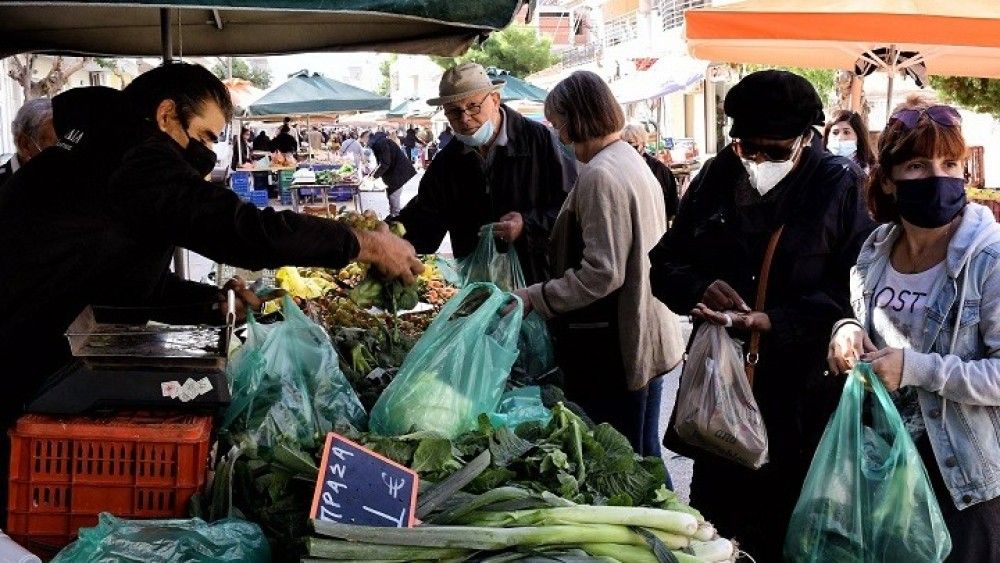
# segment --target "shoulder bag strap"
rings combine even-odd
[[[775,251],[784,228],[783,224],[771,235],[762,264],[759,280],[754,311],[763,311],[765,304],[771,266]],[[759,360],[759,353],[761,332],[752,330],[749,350],[746,357],[745,369],[748,381],[752,388],[754,380],[755,367]]]

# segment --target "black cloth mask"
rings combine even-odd
[[[207,147],[204,143],[189,136],[189,142],[183,153],[184,160],[194,168],[202,178],[213,171],[217,162],[217,155],[213,150]]]
[[[938,228],[948,224],[962,211],[966,204],[965,182],[963,178],[933,176],[926,178],[896,181],[896,202],[900,216],[913,225],[924,228]]]

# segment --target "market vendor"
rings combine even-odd
[[[418,195],[405,206],[399,216],[407,231],[407,237],[421,254],[437,252],[446,234],[450,234],[454,256],[461,258],[474,253],[482,225],[497,223],[496,234],[503,241],[514,244],[528,283],[541,282],[549,278],[547,254],[550,234],[556,217],[577,176],[575,160],[562,147],[555,134],[544,126],[528,119],[501,103],[502,80],[491,80],[481,65],[465,63],[447,70],[441,79],[438,98],[428,100],[429,105],[443,105],[445,114],[455,133],[455,140],[442,149],[428,167],[420,183]]]
[[[0,190],[0,235],[5,247],[0,262],[5,289],[0,295],[0,355],[5,361],[6,391],[0,401],[1,423],[9,425],[46,376],[71,359],[70,350],[62,333],[86,305],[169,307],[170,314],[156,320],[178,323],[221,322],[224,317],[219,288],[181,279],[168,270],[175,247],[188,248],[218,262],[253,270],[290,264],[338,268],[353,260],[371,263],[389,278],[401,278],[410,284],[423,268],[410,244],[389,233],[387,227],[375,232],[357,232],[338,222],[269,208],[262,210],[239,200],[235,193],[202,180],[217,160],[211,147],[233,113],[230,98],[220,80],[198,65],[172,64],[149,71],[132,82],[123,93],[104,88],[71,89],[54,100],[55,126],[62,139],[56,146],[33,159]],[[137,119],[129,120],[122,108],[131,107]],[[36,197],[43,189],[48,197]]]

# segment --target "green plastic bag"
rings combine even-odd
[[[526,287],[524,275],[515,249],[511,245],[506,253],[500,253],[496,247],[492,223],[481,228],[478,246],[474,253],[461,261],[461,272],[462,286],[475,282],[491,282],[503,290],[509,292]],[[556,369],[555,353],[550,334],[544,318],[536,312],[531,312],[524,319],[518,341],[519,356],[514,366],[515,377],[518,382],[531,383]]]
[[[419,431],[434,431],[451,438],[476,428],[479,414],[495,412],[517,353],[516,345],[522,317],[522,305],[519,299],[488,283],[472,283],[450,300],[407,356],[398,373],[373,407],[370,420],[370,430],[381,435],[394,436]]]
[[[227,370],[233,398],[224,418],[222,429],[231,435],[244,434],[257,446],[270,447],[290,439],[307,448],[323,439],[338,420],[346,420],[357,428],[364,428],[367,418],[363,406],[340,368],[337,353],[326,331],[306,316],[289,296],[285,296],[282,305],[284,320],[270,325],[260,325],[249,315],[247,340],[235,354]]]
[[[951,540],[925,468],[915,446],[885,388],[868,364],[858,364],[848,378],[838,407],[827,426],[814,457],[790,522],[784,548],[785,558],[796,563],[919,563],[943,561],[951,550]],[[871,425],[863,423],[862,413],[867,383],[872,391]]]
[[[271,559],[270,547],[259,526],[253,523],[237,519],[225,519],[209,524],[200,519],[154,520],[127,520],[117,518],[107,513],[101,513],[97,527],[80,529],[79,539],[60,551],[51,562],[56,563],[152,563],[269,563]]]
[[[511,389],[505,392],[502,396],[496,412],[488,414],[493,428],[503,427],[514,428],[522,424],[530,422],[537,422],[544,426],[548,425],[552,417],[551,411],[544,405],[541,394],[541,388],[537,386],[529,386]]]

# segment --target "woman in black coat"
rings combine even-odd
[[[725,112],[732,118],[734,143],[707,162],[684,196],[672,228],[651,253],[653,294],[678,314],[693,314],[697,321],[732,326],[732,336],[748,343],[751,329],[762,335],[752,388],[768,432],[769,462],[756,471],[680,442],[671,422],[665,444],[695,459],[690,501],[728,537],[733,537],[758,561],[780,561],[786,528],[822,430],[835,407],[842,379],[824,377],[826,350],[832,326],[841,315],[850,315],[848,277],[861,245],[875,225],[866,211],[858,169],[825,151],[813,126],[822,122],[821,103],[812,86],[801,77],[782,71],[766,71],[749,75],[728,93]],[[783,227],[771,267],[764,310],[752,312],[765,251],[773,233]]]
[[[404,153],[401,147],[389,139],[385,133],[380,132],[373,135],[370,142],[370,147],[376,158],[379,167],[373,173],[374,178],[382,178],[387,187],[387,194],[389,201],[390,217],[395,217],[399,214],[401,207],[401,189],[408,181],[416,175],[416,171],[411,160]]]

